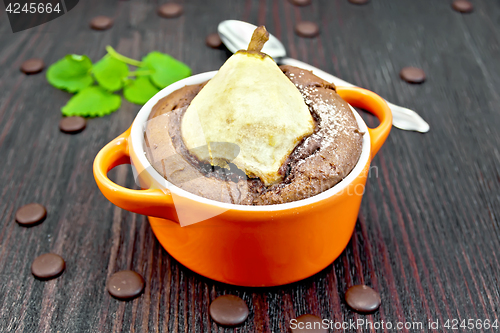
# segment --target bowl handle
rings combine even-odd
[[[169,193],[166,193],[159,189],[134,190],[123,187],[115,183],[108,178],[107,173],[116,166],[123,164],[130,164],[130,159],[128,143],[128,139],[130,135],[130,127],[129,129],[102,148],[95,158],[93,167],[94,177],[99,188],[106,198],[114,204],[119,207],[132,212],[140,214],[166,218],[171,217],[174,208],[172,197]]]
[[[392,127],[392,113],[386,102],[378,95],[368,90],[357,87],[342,87],[336,87],[337,93],[346,101],[353,106],[362,108],[374,114],[379,119],[380,123],[375,129],[368,128],[371,141],[371,158],[373,158],[384,143]]]

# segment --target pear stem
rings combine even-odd
[[[262,49],[264,45],[269,39],[269,34],[266,29],[265,26],[258,26],[253,33],[252,37],[247,50],[250,51],[260,52]]]

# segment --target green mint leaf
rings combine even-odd
[[[118,90],[122,88],[123,84],[123,79],[127,77],[129,73],[128,66],[124,63],[108,55],[106,55],[98,62],[92,67],[92,72],[99,85],[108,90],[113,92]]]
[[[70,99],[66,105],[61,110],[64,116],[79,116],[88,117],[103,116],[111,113],[119,108],[121,104],[121,100],[120,96],[113,94],[98,86],[92,86],[84,89]]]
[[[93,84],[93,79],[90,73],[92,66],[91,60],[86,55],[79,55],[71,54],[66,56],[50,66],[47,71],[46,78],[50,84],[59,89],[66,90],[73,93],[81,90]]]
[[[154,71],[151,75],[152,82],[159,88],[163,88],[175,82],[191,75],[191,69],[187,65],[164,53],[154,51],[151,52],[142,59],[143,66]]]
[[[141,76],[135,80],[131,80],[124,88],[123,93],[124,97],[129,101],[136,104],[144,104],[160,90],[152,84],[148,76]]]

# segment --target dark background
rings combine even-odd
[[[285,0],[177,1],[184,6],[184,15],[175,19],[164,19],[156,15],[156,6],[164,1],[111,1],[83,0],[69,13],[49,23],[13,35],[4,8],[0,8],[0,332],[231,332],[218,327],[208,315],[208,306],[216,296],[227,293],[242,296],[252,311],[247,321],[234,332],[288,332],[289,320],[306,312],[337,321],[364,318],[374,321],[419,321],[457,319],[498,319],[499,290],[500,138],[500,1],[472,0],[476,10],[468,15],[453,11],[448,0],[373,0],[365,6],[352,5],[346,0],[316,0],[308,7],[294,7]],[[372,165],[378,167],[378,176],[371,172],[355,232],[346,250],[331,266],[304,281],[281,287],[257,289],[232,286],[212,281],[187,270],[160,247],[144,217],[115,207],[104,198],[93,181],[92,164],[97,151],[130,126],[140,107],[124,101],[120,110],[103,118],[90,119],[85,132],[72,136],[59,132],[60,109],[71,96],[48,85],[44,73],[27,77],[18,70],[23,60],[41,56],[48,66],[68,53],[87,54],[94,62],[102,57],[108,44],[136,60],[153,50],[166,52],[190,65],[195,73],[218,69],[228,57],[227,51],[205,47],[205,38],[223,19],[239,19],[267,26],[268,30],[282,40],[291,57],[303,60],[353,83],[372,90],[391,101],[418,111],[431,125],[430,133],[422,134],[394,129]],[[147,280],[143,296],[125,303],[111,298],[104,284],[113,271],[133,268]],[[342,297],[349,285],[364,283],[379,291],[383,302],[379,311],[372,315],[359,315],[348,309]],[[33,259],[46,251],[63,255],[68,266],[62,277],[46,282],[34,279],[29,269]],[[46,205],[49,215],[43,224],[30,228],[21,227],[14,222],[15,209],[32,201]],[[292,31],[296,21],[311,20],[320,23],[321,36],[311,39],[298,38]],[[398,78],[401,67],[412,65],[426,70],[427,82],[413,86]],[[115,27],[102,33],[88,28],[89,21],[98,14],[114,17]],[[123,166],[112,171],[110,176],[120,184],[134,187],[131,167]],[[377,123],[365,115],[369,126]]]

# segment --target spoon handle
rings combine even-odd
[[[386,101],[392,112],[393,116],[393,126],[403,130],[416,131],[423,133],[428,132],[430,128],[428,123],[414,111],[391,103],[386,100]],[[278,59],[278,62],[283,65],[288,65],[297,67],[312,71],[316,75],[325,80],[333,83],[337,86],[353,87],[356,86],[332,75],[308,64],[295,59],[285,57]]]

